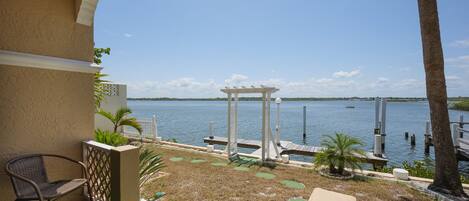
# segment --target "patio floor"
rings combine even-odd
[[[146,145],[162,154],[167,167],[163,171],[168,174],[146,185],[144,191],[147,196],[159,191],[167,193],[163,200],[279,200],[307,200],[315,187],[320,187],[324,189],[355,196],[359,200],[431,200],[433,199],[401,183],[390,181],[360,177],[356,179],[347,181],[335,180],[326,178],[309,169],[281,166],[271,168],[256,166],[253,161],[246,159],[230,164],[228,160],[207,154],[171,147],[155,145]]]

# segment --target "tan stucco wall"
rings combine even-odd
[[[93,39],[93,27],[91,27],[75,23],[76,11],[80,1],[70,0],[0,0],[0,49],[14,51],[73,59],[87,61],[92,61],[94,44]]]
[[[93,138],[94,122],[93,76],[94,74],[3,65],[0,64],[0,201],[7,201],[14,200],[10,182],[4,172],[5,161],[12,157],[26,153],[51,153],[65,155],[81,161],[81,141]],[[75,23],[77,1],[73,0],[0,0],[0,50],[5,50],[71,59],[85,61],[92,61],[93,51],[93,28]],[[51,179],[80,177],[80,170],[64,163],[48,164]],[[68,196],[60,200],[81,200],[80,192],[76,192],[73,196]]]
[[[5,161],[13,156],[28,153],[54,153],[68,156],[81,160],[81,141],[93,138],[94,120],[93,83],[93,74],[38,69],[21,67],[0,66],[0,137],[1,141],[0,148],[0,194],[3,200],[13,200],[11,196],[3,197],[12,193],[10,182],[3,171]],[[52,166],[51,176],[57,178],[61,176],[80,176],[78,169],[71,169],[61,164]]]

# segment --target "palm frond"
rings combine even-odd
[[[140,135],[143,131],[143,130],[140,124],[136,119],[137,118],[124,118],[126,119],[121,119],[121,120],[118,124],[118,126],[129,126],[137,130],[139,133]]]
[[[142,188],[144,184],[150,180],[155,174],[161,171],[165,166],[160,155],[149,149],[144,148],[140,153],[139,158],[139,187]]]
[[[114,116],[116,120],[116,122],[120,122],[122,119],[123,118],[127,115],[132,113],[132,112],[129,108],[125,107],[121,107],[123,108],[119,108],[116,112]]]
[[[105,111],[102,109],[101,109],[96,113],[108,119],[114,124],[116,123],[116,120],[114,115],[109,112]]]

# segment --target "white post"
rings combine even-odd
[[[380,99],[381,98],[377,97],[375,99],[375,129],[379,129],[380,127]]]
[[[213,136],[213,126],[214,122],[212,121],[210,121],[209,124],[209,136]]]
[[[275,103],[277,104],[277,108],[276,125],[276,144],[279,145],[280,145],[280,104],[282,100],[280,99],[282,98],[276,98]]]
[[[228,159],[231,155],[231,134],[232,136],[231,129],[232,125],[231,124],[231,101],[232,97],[231,93],[228,93],[228,113],[227,118],[228,116],[227,123],[227,131],[228,135],[227,140],[227,151]]]
[[[382,136],[380,135],[374,135],[374,140],[375,144],[374,145],[374,149],[373,151],[375,156],[381,157],[382,155],[381,142]]]
[[[271,132],[271,128],[270,123],[271,125],[270,118],[270,112],[271,96],[271,92],[267,93],[266,106],[266,125],[267,130],[266,137],[266,145],[267,143],[266,149],[267,155],[267,159],[270,159],[270,144],[271,138],[270,140]]]
[[[464,133],[463,130],[464,125],[463,122],[464,118],[463,114],[460,114],[459,125],[460,130],[459,132],[460,138],[463,138]]]
[[[238,100],[239,102],[238,95],[240,94],[236,93],[235,92],[234,101],[234,106],[233,110],[234,114],[234,122],[232,137],[232,147],[233,151],[237,153],[238,152],[237,145],[238,126]]]
[[[458,124],[454,123],[453,125],[452,123],[452,132],[453,146],[457,148],[458,146],[459,148],[459,140],[458,142],[459,135],[458,128]]]
[[[261,149],[262,155],[261,153],[261,158],[264,163],[265,159],[265,151],[266,127],[266,92],[262,93],[262,134],[261,145]]]
[[[385,146],[386,128],[386,115],[387,103],[387,99],[385,98],[383,98],[381,104],[381,130],[380,132],[382,137],[381,141],[382,147],[381,145],[382,151],[382,153],[385,153]]]

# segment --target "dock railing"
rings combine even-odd
[[[141,118],[137,119],[137,121],[141,126],[143,130],[141,135],[139,134],[137,130],[129,126],[124,126],[124,130],[123,132],[125,136],[136,138],[144,138],[148,139],[157,140],[159,136],[158,137],[157,124],[157,120],[156,115],[153,115],[152,118]]]

